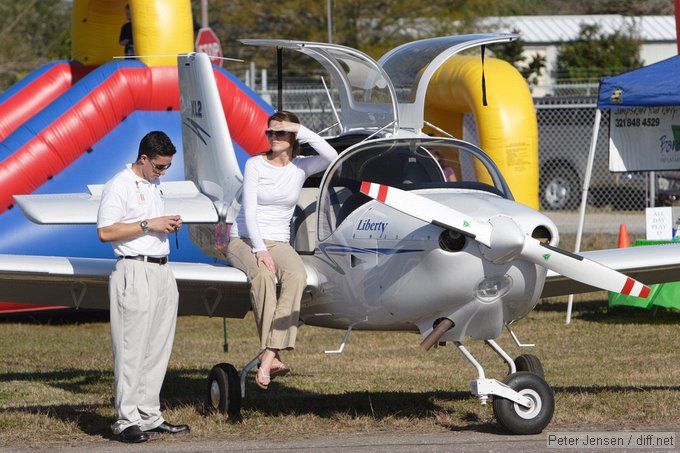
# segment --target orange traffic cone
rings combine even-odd
[[[622,223],[623,224],[620,224],[619,236],[618,247],[621,248],[626,248],[630,246],[630,242],[629,240],[628,233],[626,225]]]

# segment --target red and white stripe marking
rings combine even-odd
[[[390,187],[386,185],[362,181],[360,191],[365,194],[383,203],[385,203],[387,196]]]
[[[650,287],[647,286],[629,277],[628,277],[620,293],[625,295],[629,295],[643,298],[647,298],[650,292]]]

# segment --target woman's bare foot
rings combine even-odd
[[[273,378],[277,376],[285,376],[290,372],[290,368],[285,365],[280,359],[278,351],[276,353],[270,369],[270,377]]]
[[[256,376],[256,382],[262,389],[267,389],[271,379],[270,372],[271,374],[272,365],[276,356],[276,351],[267,347],[260,355],[260,364]]]
[[[256,376],[255,380],[258,386],[263,389],[267,389],[269,384],[270,384],[271,379],[269,374],[264,373],[263,369],[259,368],[256,374]]]

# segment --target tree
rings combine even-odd
[[[546,61],[545,57],[537,52],[532,57],[527,57],[524,52],[524,42],[521,38],[511,42],[490,46],[493,52],[495,57],[508,62],[516,68],[528,82],[535,84],[538,80],[546,66]],[[512,33],[519,34],[518,30],[514,29]],[[524,63],[528,60],[528,63]]]
[[[69,58],[70,54],[70,15],[71,3],[65,0],[33,0],[22,2],[18,2],[14,0],[0,0],[0,92],[39,66],[53,60]]]
[[[644,62],[639,58],[641,42],[633,29],[617,31],[610,35],[606,35],[600,32],[600,26],[595,24],[581,24],[579,36],[576,41],[562,44],[558,50],[558,78],[599,78],[636,69],[642,66]]]
[[[492,9],[494,0],[432,0],[414,5],[412,0],[332,0],[332,28],[333,42],[361,50],[376,60],[390,49],[412,40],[472,30],[472,19]],[[328,42],[326,1],[314,0],[281,0],[271,3],[248,0],[210,0],[209,7],[211,25],[220,38],[225,56],[245,59],[260,68],[268,68],[271,74],[275,74],[276,66],[275,52],[271,49],[243,46],[237,40],[244,38],[272,38]],[[284,52],[286,60],[284,69],[287,75],[307,76],[314,75],[320,67],[310,59],[292,52]],[[194,11],[198,15],[199,1],[193,1]]]

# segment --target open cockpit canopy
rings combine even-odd
[[[341,133],[349,133],[358,129],[396,131],[398,123],[396,97],[386,74],[374,60],[364,53],[348,47],[338,45],[312,42],[280,40],[242,39],[243,44],[259,46],[273,47],[298,51],[313,58],[323,66],[332,77],[340,99],[340,106],[338,113],[340,119]]]
[[[312,42],[269,39],[242,39],[243,44],[294,50],[312,57],[330,73],[338,91],[340,102],[338,113],[342,135],[361,129],[396,134],[401,127],[419,133],[424,125],[424,109],[427,86],[434,73],[451,57],[465,50],[480,46],[511,41],[519,37],[515,34],[495,34],[490,33],[441,37],[410,42],[389,51],[377,62],[363,52],[341,45]],[[483,86],[480,79],[480,91]]]

